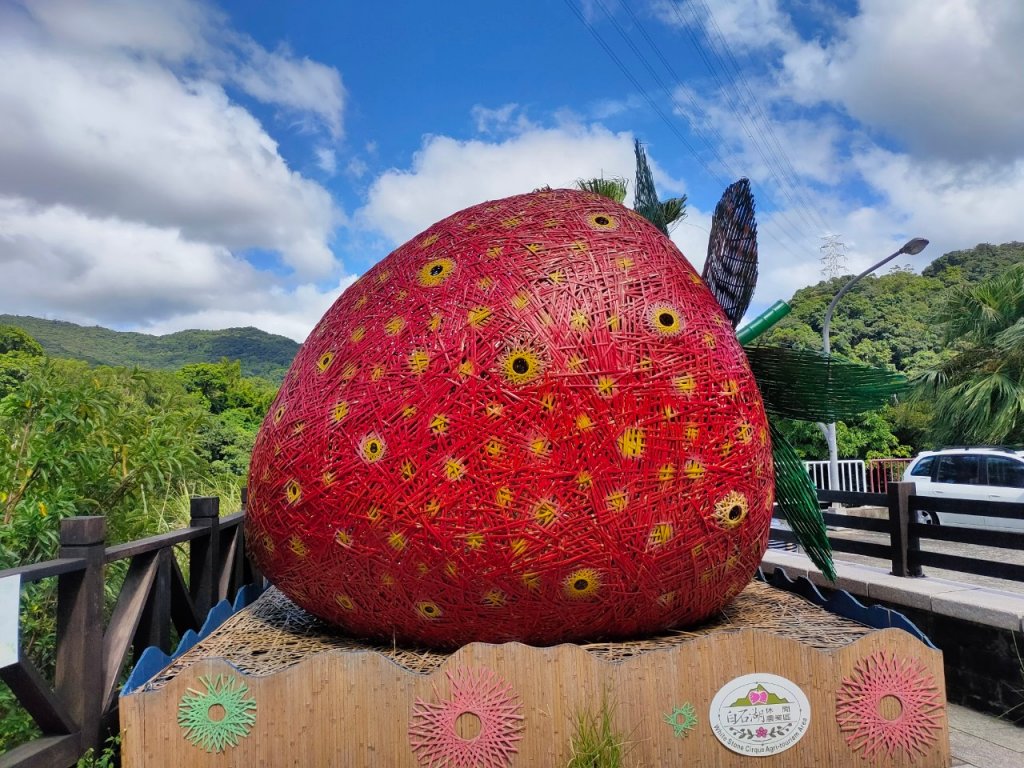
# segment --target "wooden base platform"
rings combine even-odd
[[[754,581],[717,620],[701,627],[641,641],[537,648],[518,644],[470,644],[451,654],[380,647],[341,637],[272,590],[235,616],[142,687],[121,697],[122,753],[125,766],[345,766],[486,768],[566,766],[573,754],[573,735],[579,721],[609,711],[612,731],[623,744],[624,766],[918,766],[946,768],[950,763],[941,654],[900,629],[874,630],[834,615],[790,593]]]

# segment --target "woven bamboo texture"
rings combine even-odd
[[[262,570],[298,605],[354,635],[449,649],[471,641],[545,643],[640,636],[712,615],[746,586],[766,547],[773,497],[772,462],[766,415],[746,357],[718,303],[671,241],[637,214],[595,194],[550,189],[472,207],[441,221],[384,259],[344,293],[306,340],[256,441],[251,470],[247,539]]]
[[[488,742],[476,745],[476,762],[435,762],[453,768],[480,765],[534,768],[567,764],[574,718],[594,709],[604,695],[613,703],[613,727],[627,743],[626,765],[780,766],[949,766],[949,754],[941,655],[900,630],[872,631],[809,604],[800,597],[754,583],[723,614],[699,629],[636,642],[537,647],[472,643],[451,654],[406,651],[348,641],[274,592],[233,618],[145,688],[120,699],[124,766],[183,767],[240,765],[308,766],[321,765],[413,767],[429,765],[423,755],[460,755],[475,734],[461,715],[467,710],[486,720]],[[801,687],[811,704],[810,729],[794,747],[775,756],[752,758],[730,753],[711,733],[708,707],[717,690],[735,677],[754,672],[781,675]],[[204,691],[204,679],[245,691],[245,702],[256,715],[253,726],[221,753],[210,753],[193,744],[177,721],[182,705]],[[682,736],[665,718],[689,703],[697,720]],[[891,743],[883,762],[864,762],[865,741]],[[876,673],[880,657],[904,675]],[[904,719],[891,700],[905,701]]]

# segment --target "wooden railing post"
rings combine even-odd
[[[909,527],[911,516],[909,505],[909,497],[915,493],[916,483],[899,481],[887,484],[888,506],[892,555],[892,574],[903,577],[922,576],[922,571],[915,555],[919,549],[918,537],[910,534]]]
[[[189,561],[189,583],[196,614],[200,624],[204,622],[209,611],[219,600],[219,583],[218,574],[220,533],[219,532],[219,497],[191,497],[190,504],[191,527],[207,528],[207,536],[191,541]]]
[[[83,558],[87,562],[84,570],[58,575],[55,690],[80,730],[82,751],[100,745],[101,716],[104,703],[103,650],[104,562],[106,519],[101,516],[68,517],[61,521],[59,558]]]

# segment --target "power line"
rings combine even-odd
[[[669,129],[681,142],[709,176],[724,187],[730,183],[713,170],[680,131],[676,125],[665,113],[646,89],[594,27],[572,0],[563,0],[581,23],[585,26],[601,47],[617,66],[630,83],[634,86]],[[799,227],[795,228],[797,235],[793,235],[791,229],[793,225],[786,217],[784,209],[773,204],[777,210],[780,233],[788,237],[797,251],[805,250],[800,243],[802,235],[799,231]],[[770,229],[766,231],[784,250],[791,250],[777,238]],[[631,43],[631,47],[643,63],[647,61],[642,54]],[[601,3],[604,14],[609,15],[606,7]],[[620,26],[616,24],[621,35],[625,35]],[[718,155],[712,147],[713,154]],[[650,72],[649,64],[645,64]]]
[[[767,116],[760,101],[755,97],[743,71],[739,66],[728,45],[711,9],[704,0],[697,0],[703,8],[711,28],[725,54],[734,74],[734,79],[740,86],[739,91],[746,107],[751,108],[755,123],[760,122],[761,136],[765,137],[774,151],[773,155],[781,166],[781,176],[790,187],[801,204],[817,218],[817,225],[827,232],[829,227],[820,211],[806,196],[798,180],[798,175],[788,155],[782,146],[770,120]]]

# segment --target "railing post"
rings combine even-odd
[[[922,572],[915,554],[919,548],[918,537],[910,535],[909,528],[911,517],[909,506],[909,497],[915,493],[916,487],[915,482],[892,482],[887,485],[888,506],[892,555],[892,574],[901,577],[921,576]]]
[[[81,730],[81,751],[100,746],[101,711],[104,705],[103,652],[104,560],[106,521],[102,516],[67,517],[61,521],[59,558],[83,558],[86,562],[84,570],[58,575],[55,690],[66,706],[69,713]]]
[[[219,524],[219,497],[192,497],[190,501],[190,523],[192,527],[207,528],[207,536],[191,541],[189,560],[189,571],[190,589],[198,620],[201,626],[212,607],[219,601],[219,581],[217,571],[219,560],[219,543],[220,539]]]

